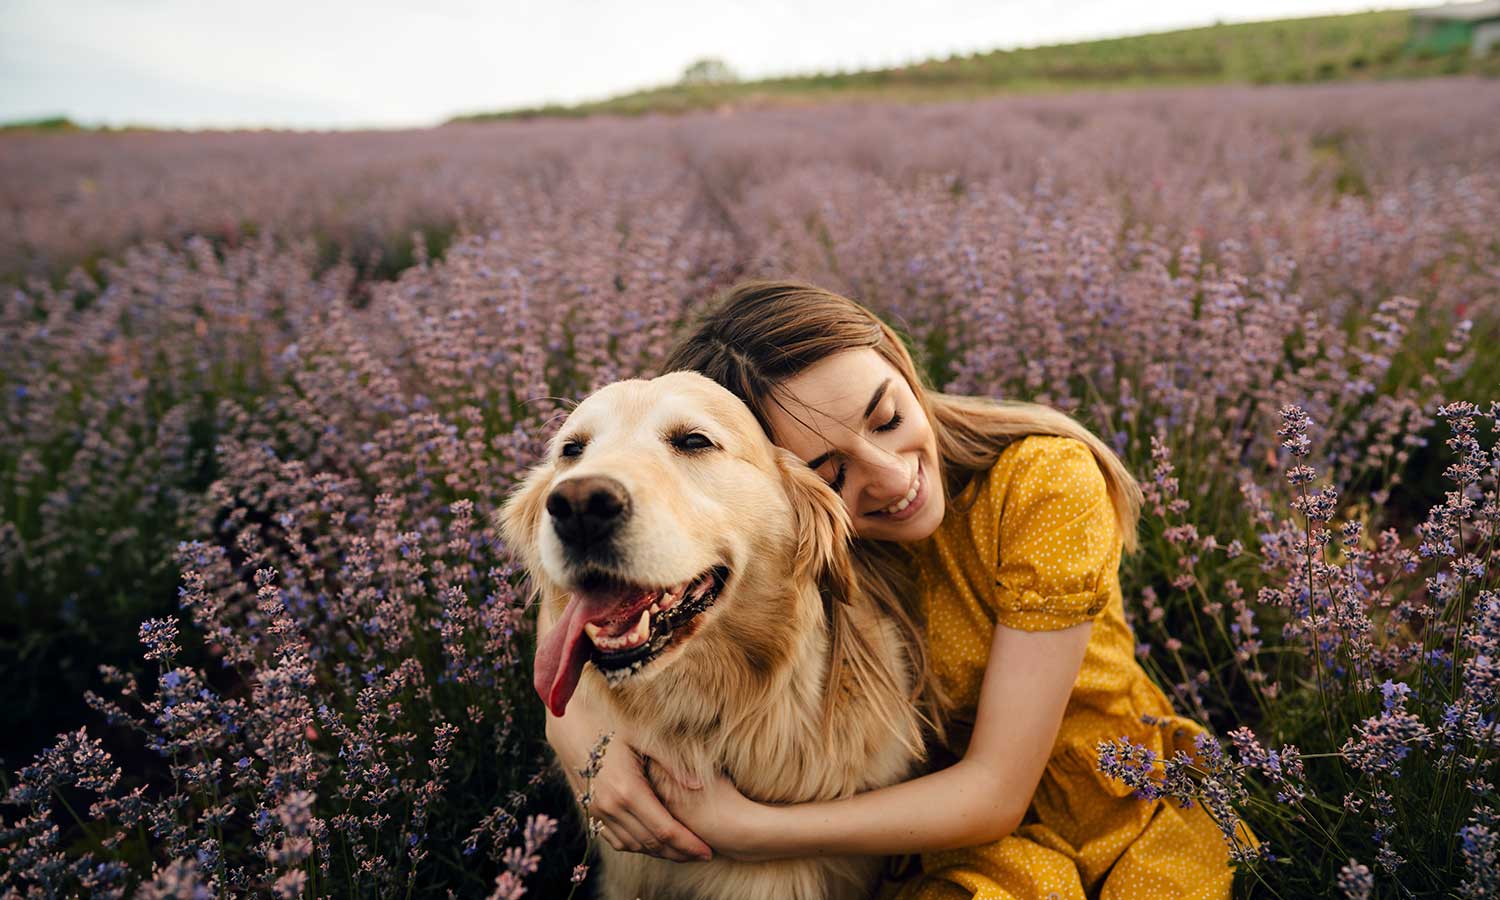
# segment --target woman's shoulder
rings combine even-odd
[[[1007,531],[1030,530],[1048,525],[1054,515],[1108,501],[1108,491],[1104,476],[1089,446],[1077,438],[1042,434],[1020,436],[1003,449],[988,470],[979,473],[957,494],[940,531],[942,539],[966,541],[988,552]]]
[[[1022,630],[1049,630],[1077,624],[1098,614],[1108,600],[1110,576],[1119,566],[1118,530],[1105,476],[1089,444],[1076,438],[1033,434],[1003,450],[991,475],[998,477],[990,487],[988,501],[978,515],[990,518],[988,528],[974,522],[997,552],[994,609],[998,623]]]
[[[988,511],[990,515],[1002,515],[1005,506],[1028,501],[1040,493],[1060,493],[1090,497],[1107,490],[1103,473],[1090,447],[1082,440],[1065,436],[1037,434],[1020,437],[1003,449],[983,479],[982,493],[991,501]]]

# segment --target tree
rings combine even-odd
[[[692,63],[685,68],[679,83],[691,85],[730,83],[738,81],[738,76],[723,60],[716,58],[703,58]]]

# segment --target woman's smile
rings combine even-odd
[[[872,348],[860,348],[831,354],[783,382],[781,401],[766,412],[776,443],[805,460],[843,501],[859,538],[912,543],[929,537],[942,523],[945,507],[936,437],[925,412],[903,374]],[[930,487],[934,477],[939,489],[934,495]]]
[[[888,506],[866,514],[879,517],[891,521],[904,521],[916,515],[922,508],[926,499],[926,480],[922,463],[919,457],[916,477],[907,493]]]

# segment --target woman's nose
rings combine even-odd
[[[867,484],[867,492],[874,501],[888,501],[899,496],[909,489],[913,473],[904,460],[896,454],[885,452],[880,452],[870,460],[870,478]]]

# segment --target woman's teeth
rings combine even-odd
[[[890,506],[880,511],[887,514],[895,514],[900,512],[910,505],[919,492],[921,484],[920,472],[918,477],[905,496]]]

